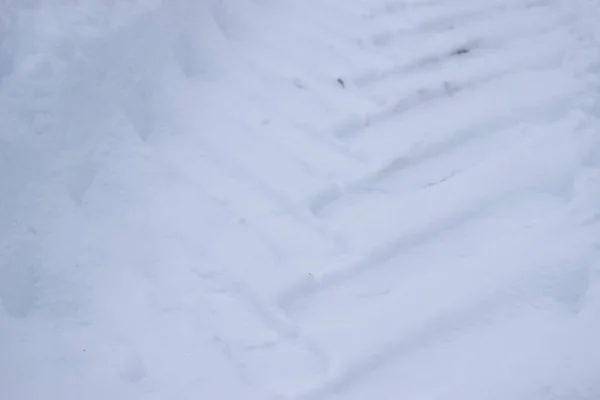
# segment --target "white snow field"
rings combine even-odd
[[[0,0],[0,400],[390,399],[397,400],[600,400],[600,24],[600,2],[589,0]]]

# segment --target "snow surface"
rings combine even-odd
[[[585,400],[600,399],[600,30],[600,5],[594,0],[0,0],[0,400],[372,399]]]

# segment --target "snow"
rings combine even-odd
[[[600,397],[600,150],[599,78],[600,8],[594,0],[372,0],[172,0],[0,0],[0,398],[9,400],[82,399],[332,399],[592,400]]]

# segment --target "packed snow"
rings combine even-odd
[[[600,32],[600,4],[593,0],[0,0],[0,400],[380,399],[385,400],[591,400],[600,398]]]

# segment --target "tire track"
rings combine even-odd
[[[385,263],[405,252],[435,240],[441,235],[458,228],[469,222],[486,215],[502,205],[514,196],[516,192],[510,192],[500,196],[496,193],[487,194],[475,201],[462,203],[462,209],[443,212],[417,224],[419,228],[409,229],[406,234],[398,237],[373,249],[365,256],[355,261],[324,273],[318,277],[311,275],[280,293],[278,300],[279,307],[290,315],[297,304],[308,301],[320,293],[325,292],[350,280],[356,279],[367,271],[374,271],[385,267]]]
[[[412,26],[384,32],[372,36],[370,42],[377,47],[386,47],[391,45],[402,38],[410,37],[414,39],[426,37],[430,35],[446,35],[450,32],[461,31],[468,29],[484,21],[497,19],[513,12],[522,14],[526,10],[536,10],[548,8],[546,4],[540,2],[524,5],[520,3],[506,4],[506,2],[499,2],[490,7],[488,3],[482,7],[469,8],[465,10],[453,11],[457,8],[455,5],[422,20],[415,22]]]
[[[465,57],[460,58],[466,61],[475,57],[490,57],[496,52],[517,46],[525,40],[534,39],[547,34],[563,26],[569,17],[552,14],[545,8],[532,10],[539,11],[525,18],[516,19],[517,15],[522,16],[523,10],[514,10],[510,13],[501,14],[490,21],[479,22],[482,26],[478,29],[468,26],[453,29],[449,32],[439,32],[429,35],[424,35],[412,30],[404,35],[405,47],[414,47],[416,42],[420,43],[418,60],[407,60],[387,69],[368,72],[357,76],[351,80],[357,88],[365,88],[385,82],[389,79],[396,78],[409,73],[421,72],[421,67],[443,66],[445,62],[451,61],[453,56],[462,50]],[[540,50],[534,48],[535,43],[531,43],[531,51]],[[505,28],[508,23],[512,25],[510,31]],[[422,43],[423,36],[429,38]]]
[[[402,173],[408,169],[430,161],[457,148],[467,145],[475,141],[479,142],[491,136],[497,135],[509,128],[520,123],[528,123],[542,120],[548,115],[556,115],[565,110],[565,105],[570,103],[574,97],[570,94],[562,98],[550,99],[546,105],[540,108],[539,104],[523,108],[517,113],[511,112],[511,116],[502,115],[467,127],[460,128],[455,131],[443,136],[440,140],[406,155],[394,157],[375,170],[358,179],[344,183],[334,185],[316,194],[309,202],[309,209],[316,216],[322,218],[326,217],[328,210],[334,207],[337,202],[347,197],[357,197],[373,188],[378,186],[383,182]]]

